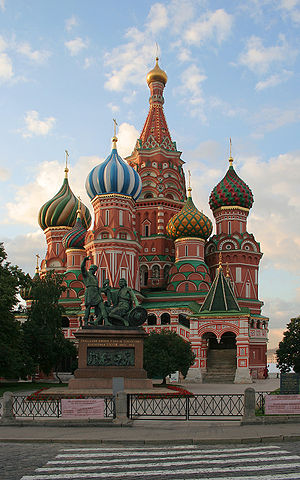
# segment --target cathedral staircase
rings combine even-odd
[[[234,381],[236,369],[236,349],[213,349],[208,351],[207,366],[207,373],[203,375],[203,383],[233,383]]]

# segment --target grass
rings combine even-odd
[[[0,397],[2,397],[4,392],[8,391],[13,392],[19,392],[24,391],[29,392],[33,392],[42,388],[50,388],[55,386],[55,388],[60,387],[65,387],[69,384],[65,383],[60,383],[62,384],[50,382],[52,383],[42,382],[14,382],[8,383],[10,382],[1,383],[0,381]]]

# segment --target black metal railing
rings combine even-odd
[[[265,400],[266,396],[270,394],[271,392],[267,391],[269,392],[263,391],[265,392],[256,392],[256,409],[257,413],[262,414],[266,413],[265,412]]]
[[[16,418],[25,417],[34,419],[38,417],[59,418],[62,416],[61,402],[62,398],[44,399],[40,399],[36,400],[26,396],[13,396],[13,413]],[[115,404],[113,396],[108,396],[104,397],[100,397],[104,399],[104,418],[113,418],[115,413]],[[86,397],[89,398],[100,398],[98,397]]]
[[[135,420],[140,419],[153,419],[153,417],[160,420],[166,420],[171,418],[174,420],[193,420],[221,418],[231,420],[235,418],[237,419],[243,415],[244,403],[244,394],[197,394],[189,396],[176,396],[160,397],[155,395],[146,397],[143,395],[129,394],[129,410],[128,417]]]

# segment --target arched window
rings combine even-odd
[[[152,268],[152,278],[154,278],[158,279],[160,276],[160,267],[158,265],[154,265]]]
[[[157,318],[155,314],[149,314],[147,317],[147,322],[148,326],[152,326],[157,324]]]
[[[70,325],[69,318],[65,316],[62,316],[62,320],[61,322],[62,328],[69,328]]]
[[[187,319],[186,315],[182,314],[179,314],[178,319],[178,323],[188,328],[190,328],[190,321],[191,320]]]
[[[144,265],[142,265],[140,269],[140,279],[141,287],[146,287],[148,283],[148,267]]]
[[[246,298],[250,298],[250,284],[248,281],[246,284]]]
[[[168,313],[163,313],[161,316],[161,325],[169,325],[171,323],[170,314]]]

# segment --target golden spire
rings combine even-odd
[[[81,220],[81,199],[79,195],[78,198],[78,206],[76,214],[77,212],[77,218],[80,218]]]
[[[113,119],[114,125],[114,135],[112,139],[112,148],[115,149],[116,149],[116,143],[118,140],[117,136],[116,135],[116,128],[118,125],[116,119]]]
[[[229,268],[228,261],[226,264],[226,278],[230,278]]]
[[[222,270],[222,254],[220,251],[219,256],[219,265],[218,269],[221,270]]]
[[[188,198],[191,197],[191,193],[192,189],[191,186],[191,173],[189,169],[188,171]]]
[[[234,160],[232,156],[232,142],[230,137],[230,150],[229,163],[231,168],[232,166],[233,160]]]
[[[39,276],[39,258],[40,258],[39,254],[36,254],[36,265],[35,274],[38,274]]]
[[[66,157],[66,161],[65,170],[64,169],[65,173],[65,178],[68,178],[68,171],[69,173],[68,164],[68,159],[69,155],[68,150],[65,150]]]

